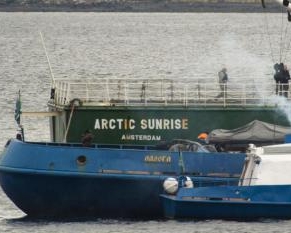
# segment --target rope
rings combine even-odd
[[[54,89],[55,85],[55,79],[52,69],[51,65],[47,51],[44,40],[43,36],[41,31],[38,33],[40,33],[40,37],[41,37],[42,44],[47,60],[51,76],[52,82],[52,86]]]
[[[281,26],[280,41],[280,53],[279,60],[281,64],[282,61],[282,50],[284,46],[283,41],[283,24],[284,26],[283,19],[283,5],[281,8]]]
[[[75,102],[79,103],[78,104],[77,107],[78,105],[82,105],[82,103],[80,99],[76,98],[70,101],[71,110],[69,119],[65,133],[63,140],[63,142],[66,142],[67,138],[67,136],[71,123],[71,122],[73,115],[76,104],[75,106]]]
[[[289,50],[290,50],[291,42],[291,41],[289,37],[289,43],[288,40],[287,36],[288,34],[288,29],[290,26],[289,27],[287,26],[291,24],[287,22],[286,24],[285,31],[285,43],[284,43],[286,47],[285,46],[285,51],[283,61],[284,62],[286,61],[286,57]]]
[[[289,39],[289,41],[288,45],[286,49],[286,52],[284,57],[284,61],[286,61],[286,57],[288,53],[287,53],[290,49],[291,43],[291,39]]]
[[[263,24],[265,25],[265,30],[268,37],[269,44],[271,56],[272,62],[275,63],[274,55],[273,53],[273,49],[271,41],[271,39],[269,31],[269,25],[268,21],[267,12],[265,8],[264,9],[264,15],[266,23],[267,24]]]
[[[281,9],[281,20],[280,37],[280,41],[279,46],[280,44],[279,53],[279,61],[280,63],[285,61],[286,59],[287,54],[290,49],[291,45],[291,40],[288,41],[287,34],[288,36],[288,25],[287,23],[284,28],[284,24],[284,8],[286,8],[282,6]],[[269,24],[266,10],[264,7],[264,15],[266,23],[265,26],[265,30],[268,37],[269,44],[272,62],[275,63],[277,63],[277,58],[275,61],[274,52],[274,45],[273,47],[270,33],[271,34],[269,30]]]
[[[67,135],[70,127],[71,121],[73,114],[75,106],[73,102],[73,106],[72,106],[70,115],[69,120],[65,133],[64,137],[63,142],[66,142],[67,138]]]

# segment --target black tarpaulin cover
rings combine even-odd
[[[257,120],[255,120],[241,127],[234,129],[229,130],[223,129],[216,129],[210,132],[208,139],[209,143],[246,143],[265,142],[263,141],[272,142],[284,142],[285,134],[291,134],[291,127],[287,127],[268,123]]]

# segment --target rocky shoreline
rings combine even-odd
[[[249,3],[229,2],[170,2],[166,1],[138,2],[128,2],[124,1],[120,2],[110,2],[102,1],[89,4],[45,4],[41,3],[19,4],[14,3],[6,4],[0,4],[0,11],[3,12],[240,12],[244,13],[251,12],[280,12],[282,11],[281,7],[277,4],[269,3],[267,8],[263,9],[260,3],[254,2]]]

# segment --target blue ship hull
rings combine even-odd
[[[42,217],[91,217],[144,218],[163,218],[163,209],[159,195],[164,192],[163,187],[163,182],[168,176],[189,175],[193,180],[195,186],[221,185],[229,183],[233,184],[237,183],[244,164],[245,154],[211,153],[185,152],[174,152],[158,150],[147,148],[119,148],[83,147],[78,144],[33,143],[11,140],[7,144],[0,158],[0,183],[7,196],[23,211],[29,216]]]
[[[262,218],[287,219],[291,219],[291,185],[263,185],[261,186],[240,186],[210,187],[194,188],[186,190],[185,187],[181,189],[176,196],[166,195],[160,195],[163,202],[164,214],[167,218],[207,219],[228,219],[251,220]]]
[[[156,194],[161,193],[162,181],[154,177],[147,178],[130,176],[128,177],[120,175],[80,176],[57,174],[45,174],[37,173],[37,174],[17,172],[4,172],[1,176],[1,183],[4,191],[18,207],[30,216],[35,217],[81,217],[85,216],[110,217],[135,217],[133,216],[147,217],[151,216],[156,217],[162,216],[161,208],[157,208],[160,204]],[[129,204],[129,196],[131,200]],[[149,205],[144,203],[150,203]]]

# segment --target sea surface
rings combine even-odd
[[[185,78],[208,79],[216,83],[217,73],[224,65],[228,70],[230,82],[250,82],[256,79],[267,80],[272,79],[274,62],[284,61],[291,67],[290,38],[291,29],[285,14],[271,13],[117,13],[8,13],[0,12],[0,146],[2,150],[7,140],[15,136],[17,126],[14,120],[15,100],[20,89],[23,111],[46,111],[52,77],[56,79],[97,79],[101,77],[126,78]],[[264,220],[252,222],[218,221],[198,221],[194,220],[184,221],[167,220],[139,221],[112,219],[69,220],[56,221],[49,220],[29,219],[0,191],[0,232],[35,232],[39,233],[58,232],[125,232],[178,232],[182,233],[207,232],[232,232],[241,233],[250,232],[254,233],[261,232],[291,232],[291,221]],[[39,141],[50,141],[48,118],[27,117],[22,119],[26,140]],[[44,47],[45,45],[52,70],[51,74]],[[42,44],[40,31],[45,39]]]

